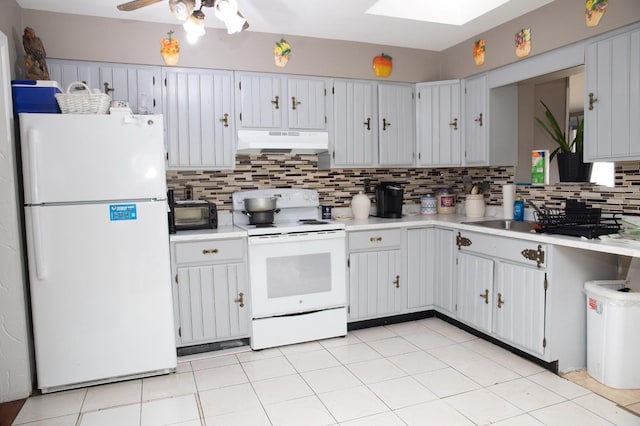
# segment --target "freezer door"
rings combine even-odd
[[[25,199],[25,204],[96,201],[124,199],[166,198],[166,182],[164,162],[163,123],[161,115],[126,116],[122,115],[29,114],[20,114],[20,127]]]
[[[176,367],[176,348],[174,336],[166,205],[163,201],[142,203],[39,206],[25,208],[33,325],[38,388],[46,389]]]

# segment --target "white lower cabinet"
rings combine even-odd
[[[540,355],[544,353],[545,343],[545,309],[547,282],[545,271],[538,268],[497,261],[495,270],[496,276],[494,289],[495,317],[495,326],[494,330],[497,336],[508,342],[528,349]]]
[[[491,333],[491,326],[493,305],[492,301],[493,295],[494,261],[486,257],[465,253],[459,253],[457,260],[458,265],[457,286],[457,319],[470,325],[484,332]]]
[[[245,238],[231,239],[179,242],[171,243],[172,265],[174,280],[174,316],[177,347],[248,337],[249,309]]]
[[[454,266],[453,262],[454,256],[454,234],[451,229],[431,228],[408,229],[407,234],[407,294],[406,309],[410,312],[433,308],[448,315],[454,315],[454,285],[453,278]]]
[[[401,230],[397,229],[388,230],[348,232],[348,261],[349,295],[348,321],[353,321],[382,317],[401,313],[402,307],[402,295],[404,287],[404,276],[401,272],[402,265],[400,244],[401,240]]]
[[[616,276],[617,256],[562,246],[555,246],[517,238],[517,233],[512,237],[492,235],[465,231],[457,231],[456,244],[458,248],[456,260],[457,306],[457,319],[462,322],[489,335],[546,362],[557,363],[560,373],[586,367],[586,336],[584,282],[591,280],[611,279]]]

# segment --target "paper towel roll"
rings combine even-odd
[[[515,184],[507,184],[503,186],[502,190],[503,194],[503,215],[504,219],[514,219],[514,212],[515,190]]]

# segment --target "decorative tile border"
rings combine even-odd
[[[372,189],[379,182],[388,181],[399,182],[404,188],[405,203],[419,203],[421,195],[435,194],[439,188],[447,187],[457,194],[459,202],[464,199],[462,176],[469,174],[474,182],[488,181],[490,185],[486,193],[487,205],[502,205],[502,184],[513,183],[514,167],[439,168],[435,169],[415,168],[345,169],[318,170],[317,157],[313,155],[237,155],[236,169],[232,171],[167,171],[167,187],[176,190],[176,199],[181,199],[186,185],[191,185],[197,197],[214,202],[220,210],[231,210],[231,194],[235,191],[276,187],[285,188],[299,187],[318,190],[321,204],[343,207],[349,206],[352,196],[364,190],[365,180],[370,180]],[[615,188],[603,187],[588,183],[582,184],[561,184],[542,186],[518,185],[516,194],[552,208],[563,208],[565,198],[575,198],[604,210],[640,215],[640,161],[616,163],[615,172]]]

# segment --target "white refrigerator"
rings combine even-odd
[[[41,114],[20,114],[20,127],[27,244],[37,383],[43,393],[99,383],[171,372],[176,368],[176,350],[173,321],[162,116]]]

